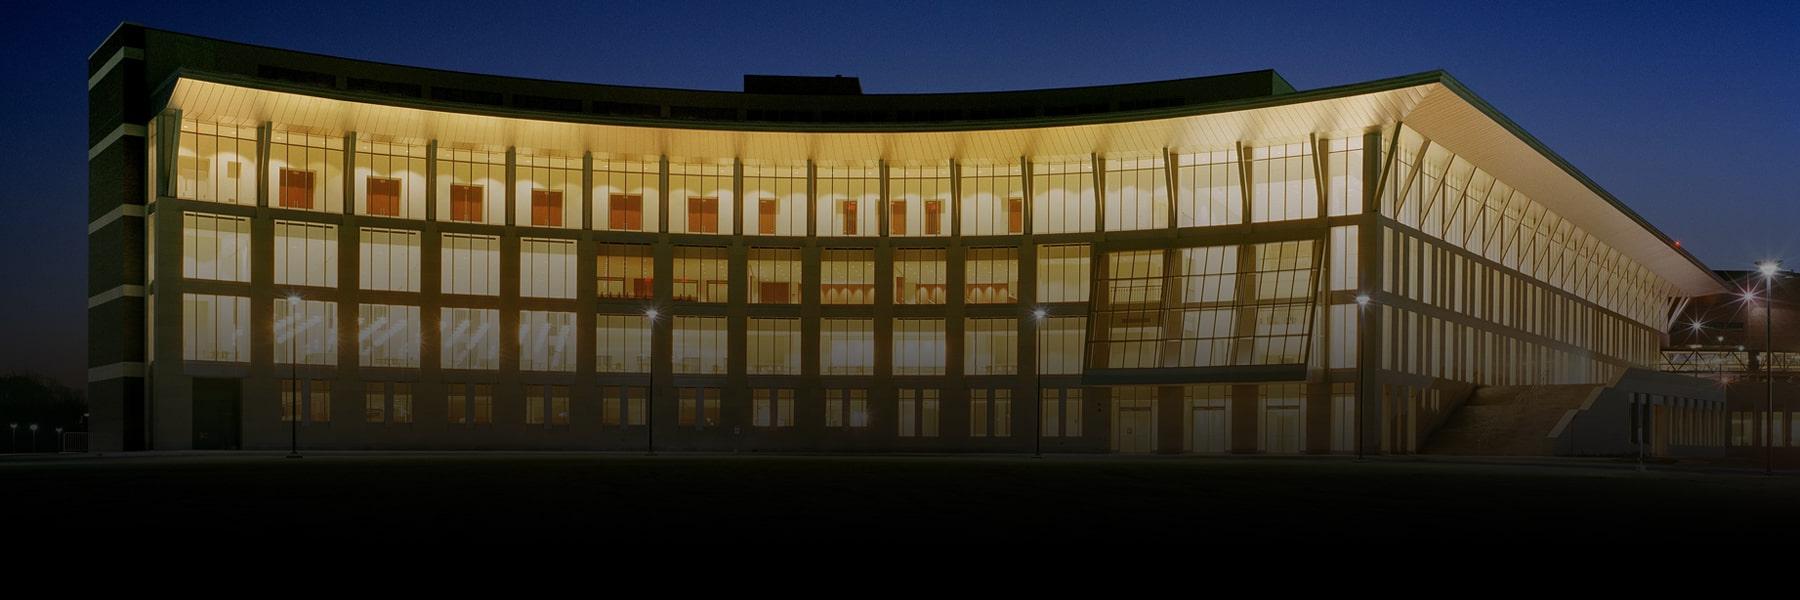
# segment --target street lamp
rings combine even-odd
[[[1356,400],[1354,415],[1355,426],[1354,439],[1356,460],[1361,461],[1364,457],[1364,437],[1363,406],[1366,400],[1365,391],[1368,384],[1366,378],[1369,372],[1367,366],[1368,356],[1364,356],[1362,340],[1369,335],[1366,324],[1368,308],[1374,303],[1370,293],[1363,292],[1355,295],[1355,301],[1358,306],[1358,354],[1358,378]]]
[[[11,440],[8,449],[9,452],[16,452],[16,435],[18,427],[18,423],[12,421],[9,425]]]
[[[654,411],[656,383],[653,376],[647,395],[646,406],[646,456],[654,456]],[[656,308],[650,307],[644,310],[647,326],[651,331],[652,365],[655,361],[654,346],[654,333],[655,323],[658,319],[660,314]]]
[[[297,367],[299,360],[297,352],[298,324],[298,316],[301,303],[301,297],[297,292],[288,296],[289,313],[288,317],[290,342],[290,386],[291,390],[290,401],[291,406],[290,411],[290,453],[286,458],[293,459],[303,458],[298,452],[297,440],[298,424],[300,420],[300,407],[301,401],[297,373]]]
[[[31,452],[36,453],[36,448],[37,432],[40,426],[36,423],[29,424],[29,430],[31,434]]]
[[[59,453],[63,450],[62,439],[62,435],[64,428],[59,426],[53,429],[56,435],[57,449]]]
[[[1765,394],[1764,437],[1768,438],[1773,432],[1772,422],[1773,416],[1773,383],[1772,368],[1773,358],[1772,329],[1774,300],[1773,295],[1773,283],[1779,271],[1780,261],[1771,259],[1758,262],[1756,266],[1765,284],[1764,320],[1765,324],[1765,345],[1763,351],[1763,365],[1765,373]],[[1765,475],[1772,475],[1772,464],[1774,439],[1765,439]]]
[[[1041,368],[1044,362],[1040,356],[1037,360],[1038,368],[1033,370],[1033,378],[1035,390],[1034,398],[1036,406],[1035,415],[1034,448],[1033,458],[1042,458],[1041,448],[1043,425],[1043,417],[1045,400],[1042,395],[1043,389]],[[1034,335],[1041,336],[1041,328],[1048,315],[1047,310],[1042,307],[1036,307],[1031,312]]]

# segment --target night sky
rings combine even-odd
[[[323,4],[64,2],[13,6],[0,56],[6,160],[0,162],[0,282],[0,372],[31,370],[82,387],[86,368],[86,58],[120,21],[250,43],[408,65],[582,82],[736,90],[744,73],[860,76],[868,93],[998,90],[1135,82],[1274,68],[1301,90],[1439,69],[1448,71],[1713,267],[1737,269],[1765,256],[1800,256],[1800,3],[1552,2],[1439,2],[1416,3],[1182,2],[1113,7],[1117,3],[831,2],[814,5],[749,2],[682,5],[673,2],[469,3],[359,3],[352,9]]]

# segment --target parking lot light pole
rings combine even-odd
[[[301,402],[299,385],[297,375],[298,356],[297,352],[298,324],[298,311],[301,305],[301,297],[297,294],[292,294],[288,297],[289,313],[288,317],[290,341],[290,387],[291,391],[290,400],[290,454],[285,458],[298,459],[303,456],[298,452],[297,437]]]
[[[1773,454],[1774,440],[1770,438],[1774,435],[1773,420],[1773,360],[1772,329],[1774,301],[1773,283],[1779,271],[1780,260],[1765,260],[1757,263],[1757,269],[1764,281],[1764,302],[1765,344],[1763,350],[1763,363],[1765,378],[1765,411],[1763,419],[1765,458],[1765,475],[1773,475]]]

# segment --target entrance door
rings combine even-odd
[[[1191,443],[1188,451],[1198,453],[1226,453],[1230,447],[1229,415],[1226,401],[1218,400],[1195,400],[1190,407],[1190,421]]]
[[[1118,388],[1115,392],[1113,423],[1114,451],[1120,453],[1150,453],[1155,451],[1155,416],[1153,408],[1156,388]]]
[[[192,383],[193,415],[193,448],[198,449],[239,449],[241,445],[241,381],[236,379],[195,378]]]

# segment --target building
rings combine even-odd
[[[1800,438],[1793,427],[1800,424],[1799,386],[1795,378],[1800,375],[1800,333],[1795,330],[1795,307],[1800,305],[1800,284],[1789,271],[1779,271],[1766,278],[1759,271],[1718,271],[1721,278],[1729,282],[1727,292],[1688,299],[1679,305],[1663,355],[1662,370],[1710,379],[1725,392],[1730,421],[1728,444],[1733,455],[1752,460],[1774,459],[1776,465],[1790,468],[1800,464]]]
[[[605,86],[446,72],[243,45],[124,24],[90,56],[90,388],[96,449],[285,448],[293,431],[305,448],[506,448],[893,451],[1342,453],[1416,451],[1475,390],[1551,384],[1602,386],[1618,394],[1678,402],[1708,440],[1724,429],[1719,397],[1652,387],[1674,299],[1721,292],[1722,282],[1656,229],[1442,71],[1299,92],[1272,71],[1124,85],[1015,92],[879,95],[846,78],[746,77],[746,93]],[[1627,442],[1618,419],[1607,416],[1607,448]]]

